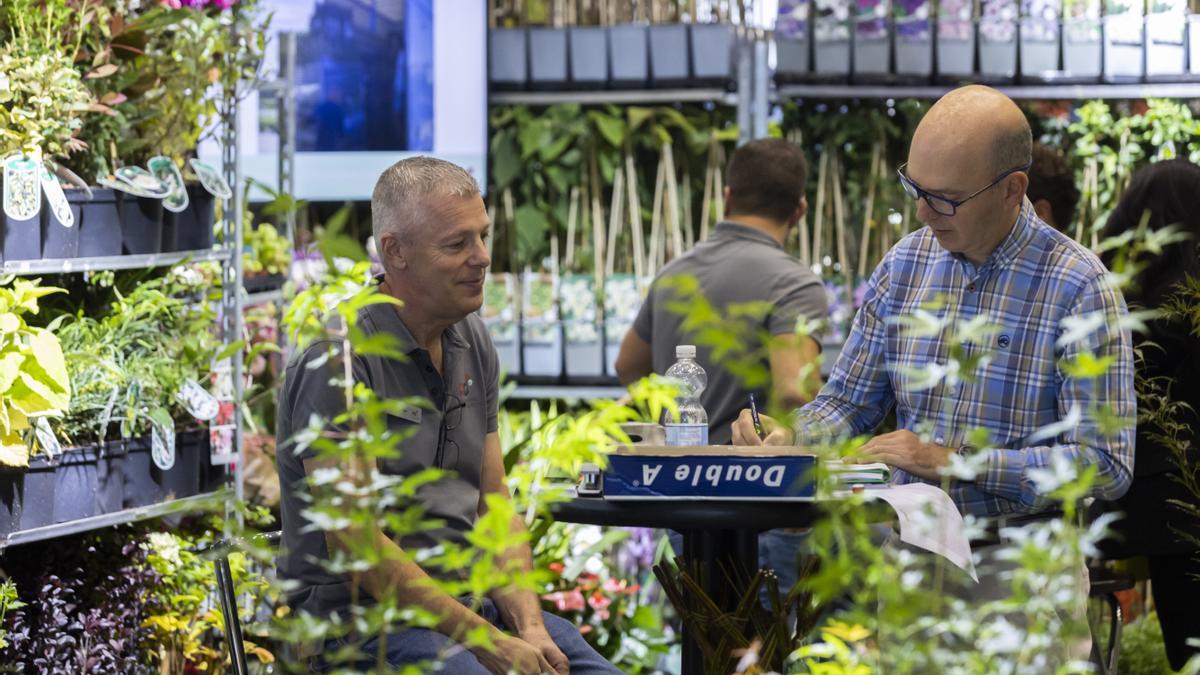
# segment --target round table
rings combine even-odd
[[[556,520],[604,526],[647,527],[677,530],[683,534],[684,550],[680,557],[689,562],[698,563],[701,571],[701,585],[712,600],[725,611],[732,611],[746,590],[744,583],[730,583],[728,572],[734,571],[733,579],[748,579],[758,567],[758,534],[769,529],[809,527],[820,513],[814,503],[795,501],[625,500],[612,501],[601,498],[579,497],[550,505],[550,511]],[[685,630],[683,636],[683,674],[703,673],[702,652]]]

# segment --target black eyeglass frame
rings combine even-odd
[[[435,456],[435,467],[440,468],[446,468],[445,463],[446,447],[449,443],[454,445],[455,456],[454,466],[450,469],[457,467],[460,449],[455,441],[449,437],[449,433],[457,428],[461,423],[463,410],[467,404],[466,400],[460,399],[455,395],[447,393],[446,399],[455,403],[444,410],[439,428],[438,444]],[[449,421],[453,413],[458,413],[458,418],[452,425]]]
[[[995,186],[1009,176],[1019,172],[1026,172],[1032,167],[1032,161],[1021,166],[1012,168],[999,174],[991,183],[961,200],[954,200],[923,189],[903,172],[908,163],[906,162],[897,167],[897,173],[901,183],[907,195],[914,200],[925,199],[927,204],[934,212],[947,217],[952,217],[956,215],[957,209],[970,200]],[[934,201],[943,202],[950,206],[949,214],[933,205]]]

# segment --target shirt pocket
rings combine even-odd
[[[387,414],[388,439],[395,449],[393,455],[378,459],[378,465],[381,472],[390,475],[410,475],[427,467],[432,466],[437,447],[439,424],[436,413],[427,409],[419,409],[420,417],[409,414],[397,415]]]

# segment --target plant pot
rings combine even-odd
[[[1146,77],[1151,78],[1177,80],[1184,74],[1187,64],[1187,20],[1182,14],[1170,13],[1151,13],[1146,20]]]
[[[56,484],[53,511],[55,523],[61,523],[91,517],[97,515],[97,496],[99,452],[95,446],[65,449],[59,460],[55,473]]]
[[[1103,77],[1105,81],[1116,83],[1130,83],[1139,81],[1144,77],[1145,35],[1144,17],[1139,9],[1130,8],[1130,11],[1117,15],[1104,17],[1104,64]]]
[[[501,319],[488,319],[486,324],[498,356],[499,364],[502,371],[510,375],[519,375],[519,346],[517,325],[516,321]]]
[[[213,246],[216,198],[199,184],[190,184],[186,187],[189,197],[189,205],[183,212],[177,213],[164,210],[163,221],[162,250],[168,252],[210,250]]]
[[[47,208],[42,221],[41,241],[42,259],[68,259],[78,257],[80,231],[77,221],[68,227],[63,225]]]
[[[522,375],[527,377],[552,378],[561,377],[563,370],[563,345],[560,322],[556,320],[526,320],[521,324]]]
[[[613,319],[604,321],[604,330],[605,372],[609,377],[617,377],[615,366],[621,343],[632,325],[629,321]]]
[[[99,456],[97,464],[97,486],[96,490],[97,512],[101,514],[119,511],[124,508],[124,478],[123,471],[125,448],[123,443],[116,442],[99,444]]]
[[[605,27],[582,27],[576,26],[568,29],[570,78],[572,83],[580,88],[599,89],[607,85],[609,78],[608,37]]]
[[[891,72],[891,53],[890,17],[887,12],[888,4],[887,0],[858,0],[853,43],[853,73],[856,82],[884,81]]]
[[[853,4],[847,0],[815,0],[813,29],[814,61],[814,72],[818,79],[827,80],[842,80],[849,76],[851,67],[851,31],[853,27],[848,17],[853,10]]]
[[[39,193],[40,207],[38,213],[31,218],[20,220],[11,218],[0,209],[0,215],[3,219],[4,232],[3,241],[3,260],[36,260],[41,258],[42,232],[44,219],[53,217],[49,212],[49,206],[44,196]],[[0,177],[0,188],[4,180]]]
[[[1188,33],[1189,71],[1193,78],[1200,77],[1200,15],[1189,15],[1188,20]]]
[[[124,253],[133,255],[162,253],[163,217],[162,199],[135,196],[119,192],[115,195],[120,218],[122,238],[122,246]]]
[[[610,64],[610,78],[613,85],[620,87],[644,87],[649,79],[649,49],[648,26],[640,24],[613,25],[607,29]]]
[[[688,25],[684,24],[659,24],[649,26],[650,79],[653,86],[662,87],[685,86],[690,77]]]
[[[1029,40],[1023,37],[1020,44],[1021,66],[1021,78],[1025,81],[1041,82],[1052,81],[1057,73],[1061,72],[1059,65],[1059,43]]]
[[[151,459],[150,437],[145,436],[125,440],[126,453],[120,468],[124,479],[124,508],[131,508],[155,504],[164,500],[165,493],[159,480],[156,480],[155,471],[161,474]]]
[[[932,24],[928,18],[907,17],[895,16],[895,74],[907,80],[927,80],[933,75],[933,57]]]
[[[19,530],[28,530],[51,525],[55,522],[55,509],[57,481],[56,474],[56,465],[51,463],[44,455],[39,454],[30,458],[28,470],[22,475],[21,500]]]
[[[570,321],[565,323],[564,328],[566,335],[566,349],[565,370],[568,377],[597,377],[603,375],[603,347],[602,336],[599,325],[592,321]]]
[[[121,224],[114,189],[94,187],[90,190],[93,196],[89,199],[86,191],[79,189],[65,189],[64,191],[74,216],[78,239],[77,256],[83,257],[121,256],[122,248]]]
[[[1063,80],[1088,82],[1098,80],[1102,72],[1102,60],[1103,46],[1099,36],[1099,21],[1090,19],[1065,20],[1063,26],[1063,63],[1064,67]]]
[[[698,84],[710,84],[723,86],[736,79],[734,52],[736,41],[736,34],[734,26],[727,24],[692,24],[689,29],[692,70],[692,81]]]
[[[566,29],[537,27],[528,29],[529,51],[529,81],[532,88],[553,89],[564,88],[568,81],[568,62],[567,33]]]
[[[185,431],[177,434],[175,446],[176,453],[175,462],[171,469],[164,471],[151,463],[151,473],[167,499],[180,499],[193,496],[199,493],[201,466],[201,459],[207,459],[208,435],[206,430],[199,429]]]
[[[503,28],[489,30],[489,79],[492,86],[498,89],[520,89],[525,87],[528,77],[527,71],[528,58],[527,43],[528,37],[524,28]]]
[[[776,80],[782,82],[801,82],[808,79],[811,64],[810,51],[812,42],[810,13],[812,4],[807,0],[785,0],[779,4],[779,10],[775,25],[774,36],[776,48]]]
[[[254,274],[256,275],[243,277],[243,287],[247,293],[254,293],[281,289],[286,280],[286,275],[282,274]]]

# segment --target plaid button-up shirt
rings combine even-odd
[[[943,249],[926,226],[901,240],[874,271],[850,334],[826,384],[815,399],[799,411],[799,433],[863,434],[872,431],[895,403],[898,428],[926,434],[931,441],[950,448],[964,445],[969,431],[982,427],[991,433],[981,472],[974,481],[951,481],[950,495],[965,513],[993,516],[1043,511],[1053,504],[1031,478],[1030,470],[1047,467],[1056,453],[1099,469],[1093,494],[1110,500],[1126,492],[1133,472],[1136,405],[1131,337],[1116,321],[1126,310],[1122,296],[1106,282],[1107,270],[1090,251],[1038,220],[1027,200],[1010,234],[980,267]],[[962,343],[965,355],[991,354],[970,373],[940,380],[930,388],[920,374],[947,367],[951,347],[950,330],[980,315],[997,328],[978,344]],[[915,337],[895,320],[923,309],[940,318],[955,318],[935,336]],[[1105,373],[1093,378],[1072,376],[1063,366],[1083,352],[1111,361]],[[1120,431],[1104,433],[1094,412],[1100,408],[1129,421]],[[922,480],[897,469],[892,482],[907,483]],[[1051,438],[1034,435],[1049,427]]]

